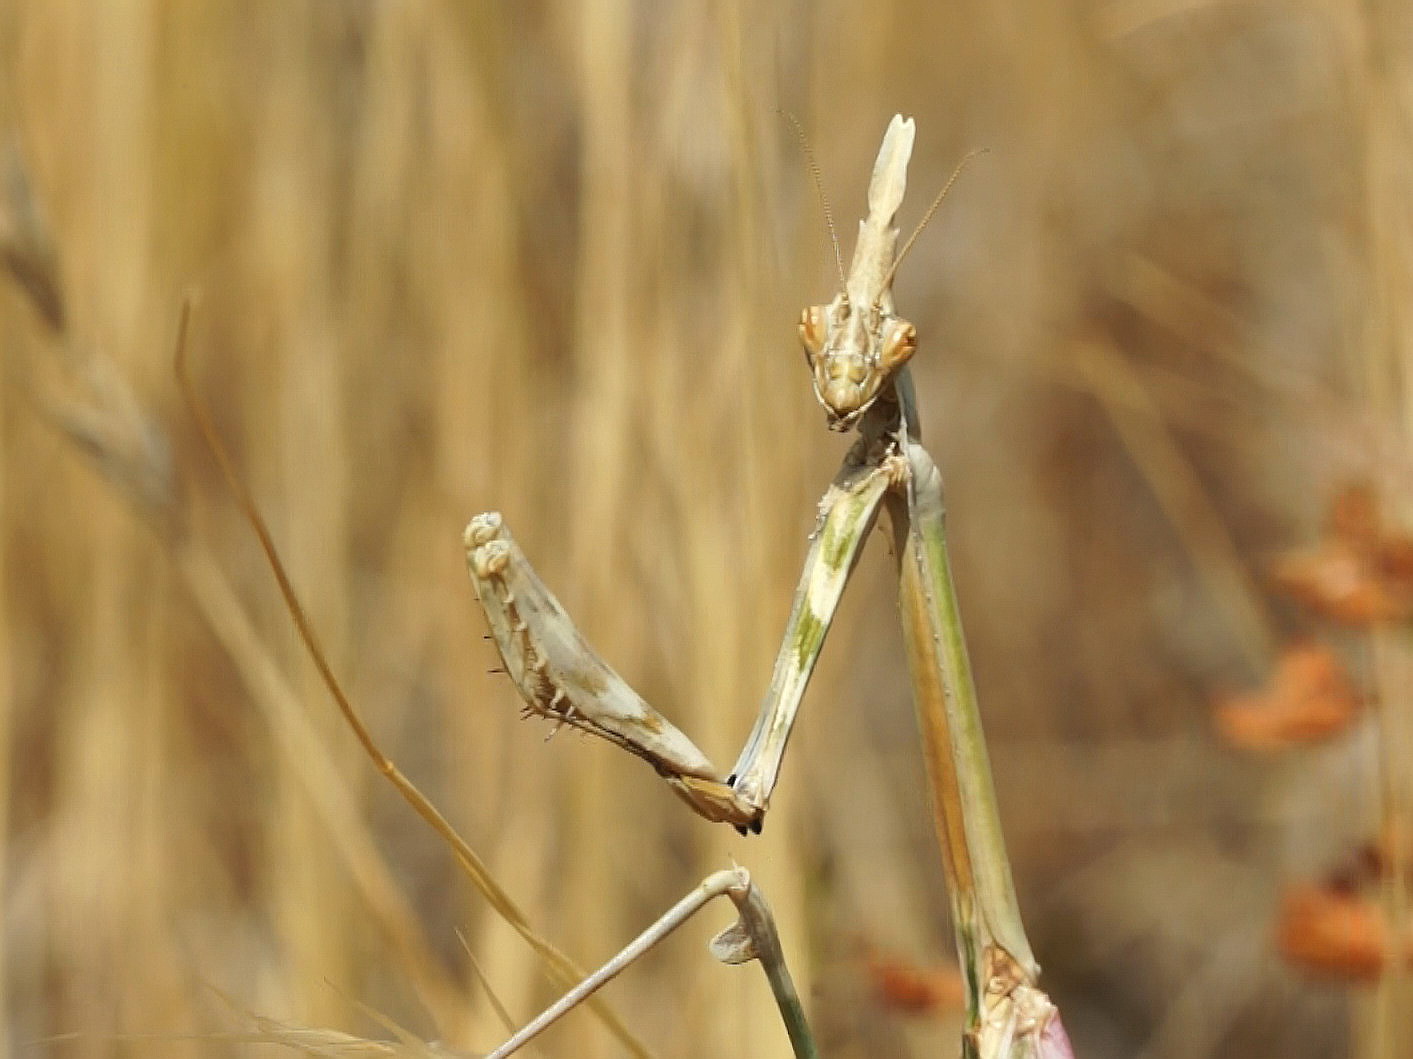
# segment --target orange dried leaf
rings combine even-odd
[[[1391,949],[1387,924],[1377,904],[1367,897],[1311,886],[1302,886],[1288,890],[1282,901],[1276,932],[1277,948],[1288,962],[1306,971],[1359,982],[1369,982],[1378,978],[1389,964]]]
[[[1333,500],[1326,539],[1312,548],[1292,551],[1277,560],[1270,571],[1275,584],[1294,599],[1325,617],[1355,626],[1413,621],[1413,538],[1386,534],[1382,528],[1377,498],[1366,484],[1347,487]]]
[[[1281,656],[1267,686],[1251,693],[1226,695],[1215,705],[1214,718],[1218,731],[1227,742],[1243,749],[1264,752],[1325,740],[1346,729],[1358,712],[1362,701],[1335,654],[1322,644],[1305,644],[1288,647]]]
[[[1413,617],[1413,597],[1404,581],[1389,578],[1381,571],[1375,555],[1357,551],[1344,541],[1331,541],[1308,550],[1289,553],[1272,565],[1271,576],[1276,586],[1298,602],[1320,615],[1342,623],[1357,626],[1406,621]]]
[[[965,1001],[964,987],[959,970],[954,965],[922,966],[899,957],[872,953],[867,958],[867,971],[884,1006],[892,1010],[921,1015],[963,1010]]]

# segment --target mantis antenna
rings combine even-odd
[[[840,280],[840,288],[843,293],[844,305],[848,303],[846,274],[842,264],[842,255],[829,200],[824,188],[821,172],[802,126],[793,113],[783,110],[777,111],[791,126],[796,136],[815,185],[824,213]]]
[[[878,290],[885,291],[889,289],[899,267],[918,237],[930,221],[965,167],[976,157],[991,152],[989,147],[972,149],[960,161],[896,257]],[[826,216],[828,211],[826,204]]]

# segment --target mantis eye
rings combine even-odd
[[[916,329],[911,323],[900,319],[894,319],[885,332],[881,346],[881,365],[884,372],[889,373],[906,363],[916,350]]]
[[[812,363],[814,359],[824,348],[827,333],[826,306],[814,306],[805,309],[801,315],[798,327],[799,336],[808,360]]]

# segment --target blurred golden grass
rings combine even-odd
[[[229,1026],[206,982],[275,1020],[380,1035],[349,996],[424,1037],[484,1049],[503,1034],[453,931],[458,928],[513,1015],[527,1018],[550,994],[531,954],[461,881],[448,855],[376,778],[325,699],[254,546],[177,401],[169,350],[181,291],[200,288],[191,357],[334,662],[386,749],[457,825],[550,937],[585,965],[606,957],[692,883],[736,855],[767,892],[831,1056],[937,1053],[951,1031],[890,1016],[866,993],[862,957],[874,947],[926,961],[949,948],[880,538],[829,643],[765,836],[747,841],[693,820],[635,761],[516,720],[514,692],[494,675],[461,563],[459,529],[473,512],[497,507],[596,646],[721,764],[733,758],[763,691],[816,499],[844,444],[824,431],[791,331],[798,309],[832,287],[820,213],[777,106],[795,111],[811,134],[843,228],[857,212],[877,136],[895,109],[919,118],[913,208],[968,147],[994,148],[958,188],[898,279],[899,306],[920,325],[919,380],[930,445],[948,476],[962,595],[1024,900],[1076,1044],[1086,1056],[1400,1055],[1413,1038],[1396,981],[1352,1014],[1279,968],[1267,937],[1279,880],[1316,874],[1373,825],[1377,754],[1369,731],[1283,770],[1233,759],[1208,739],[1204,699],[1213,682],[1253,682],[1302,619],[1263,596],[1259,558],[1312,533],[1341,479],[1369,477],[1408,519],[1409,67],[1390,7],[1126,4],[1012,7],[575,4],[89,4],[50,0],[0,9],[0,134],[16,139],[50,228],[67,312],[61,341],[13,285],[0,292],[5,384],[0,391],[0,768],[4,1042],[78,1033],[57,1055],[151,1052],[119,1035],[213,1033]],[[609,992],[636,1032],[664,1055],[783,1054],[786,1043],[758,974],[715,967],[700,946],[715,923],[699,925]],[[1388,776],[1413,775],[1404,644],[1383,637],[1375,654]],[[542,1054],[613,1054],[604,1032],[582,1015],[546,1039]],[[101,480],[68,439],[87,425],[111,472]],[[236,1054],[235,1043],[172,1041],[162,1054]],[[125,498],[179,514],[151,534]],[[174,473],[124,481],[112,467],[161,469],[164,438]]]

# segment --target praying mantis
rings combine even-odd
[[[765,818],[803,697],[847,582],[881,509],[889,514],[904,637],[968,1004],[961,1046],[963,1059],[1073,1059],[1058,1011],[1036,984],[1040,973],[1024,931],[1012,883],[949,562],[941,475],[921,442],[917,402],[907,366],[917,347],[915,328],[895,312],[891,284],[908,249],[951,187],[949,179],[900,253],[895,218],[904,196],[915,124],[896,115],[888,127],[870,181],[867,210],[847,275],[834,238],[841,288],[831,302],[804,310],[798,327],[814,389],[832,429],[859,433],[820,503],[798,588],[758,719],[734,767],[724,777],[690,739],[643,699],[596,653],[531,566],[498,513],[472,518],[464,536],[469,570],[497,649],[527,711],[605,738],[645,760],[693,810],[708,820],[758,832]],[[797,1057],[818,1055],[763,896],[742,867],[712,873],[621,952],[491,1054],[506,1057],[593,993],[712,899],[727,896],[741,917],[712,942],[712,953],[725,963],[762,962]],[[500,915],[534,946],[561,981],[573,966],[533,932],[516,906],[491,880],[475,853],[381,751],[336,681],[248,490],[242,484],[184,365],[189,300],[179,321],[175,368],[185,398],[264,550],[301,637],[342,714],[382,773],[451,846],[464,869],[494,898]],[[62,322],[42,237],[25,231],[4,262],[56,330]],[[118,482],[148,482],[141,459],[115,463]],[[226,590],[202,572],[198,597],[224,599]],[[149,514],[174,515],[147,492],[133,490]]]
[[[594,651],[532,567],[497,512],[472,518],[464,537],[470,574],[500,658],[527,711],[599,736],[645,759],[692,809],[709,821],[730,823],[744,833],[761,830],[802,700],[848,580],[882,508],[888,512],[898,573],[900,614],[967,997],[963,1059],[1060,1059],[1073,1056],[1056,1008],[1036,985],[1040,973],[1022,924],[1007,859],[948,555],[941,474],[921,442],[917,402],[907,364],[917,348],[915,327],[896,313],[891,288],[897,269],[971,154],[957,167],[900,253],[895,219],[904,197],[915,132],[914,121],[895,115],[885,133],[868,188],[868,208],[847,274],[821,186],[841,287],[830,303],[805,309],[797,326],[815,391],[831,429],[859,434],[823,498],[761,712],[734,767],[724,777],[690,739],[645,701]],[[712,950],[726,963],[761,958],[798,1056],[817,1055],[763,903],[744,869],[716,873],[587,981],[492,1054],[508,1055],[596,989],[713,896],[728,894],[741,910],[741,922],[719,937]]]

